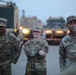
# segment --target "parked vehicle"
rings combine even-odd
[[[59,44],[61,40],[65,35],[69,33],[69,31],[67,27],[66,26],[65,20],[61,17],[59,18],[50,18],[46,21],[48,21],[48,23],[44,28],[45,38],[48,42],[49,43],[55,43]]]

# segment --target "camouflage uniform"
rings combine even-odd
[[[72,36],[69,34],[65,36],[60,43],[59,52],[60,57],[59,58],[60,70],[63,71],[73,65],[76,65],[76,37]],[[67,23],[68,23],[72,20],[76,20],[76,17],[72,16],[71,16],[67,18]]]
[[[72,66],[65,70],[61,75],[76,75],[76,65],[74,66]]]
[[[46,56],[43,56],[39,55],[39,51],[42,50],[44,50],[47,54],[48,52],[48,45],[46,41],[42,39],[41,39],[37,42],[33,40],[35,39],[32,39],[26,42],[24,50],[27,57],[27,61],[26,70],[26,74],[24,75],[46,75],[46,59],[45,61]]]
[[[17,39],[13,33],[8,33],[3,36],[0,36],[0,75],[11,75],[11,63],[17,64],[16,63],[19,57],[20,53],[20,46],[17,40]],[[2,21],[3,19],[0,18]]]

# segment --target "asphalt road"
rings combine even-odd
[[[51,45],[50,47],[49,45],[49,53],[48,53],[46,58],[47,62],[47,75],[60,75],[59,61],[59,57],[58,50],[59,46],[55,45]],[[12,64],[12,75],[24,75],[25,73],[25,68],[27,61],[26,62],[27,59],[25,55],[23,50],[25,49],[22,49],[21,54],[17,63],[18,64]]]

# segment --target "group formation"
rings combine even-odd
[[[46,56],[49,51],[49,47],[47,41],[41,37],[43,33],[43,29],[38,26],[36,26],[32,28],[32,34],[33,38],[32,38],[26,42],[25,41],[24,47],[24,51],[27,58],[27,62],[26,66],[25,75],[47,75],[46,57]],[[12,63],[16,64],[20,55],[21,51],[21,46],[16,36],[12,33],[11,32],[7,33],[6,30],[7,20],[4,18],[0,18],[0,75],[12,75],[11,64]],[[62,39],[59,45],[59,63],[60,67],[61,75],[76,75],[76,16],[70,16],[65,20],[67,20],[67,24],[66,25],[68,28],[70,32],[69,34],[68,34],[64,37]]]

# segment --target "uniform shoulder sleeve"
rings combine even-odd
[[[29,40],[25,42],[24,45],[25,46],[29,45],[31,42],[31,40]]]
[[[45,52],[48,53],[49,47],[48,42],[47,41],[43,39],[41,43],[42,43],[42,47]]]
[[[17,37],[12,33],[8,33],[7,36],[9,40],[13,47],[14,46],[20,46],[20,44]]]
[[[47,41],[45,40],[43,40],[43,43],[45,47],[48,47],[49,46]]]
[[[71,40],[70,36],[68,35],[66,35],[61,41],[63,44],[65,48],[72,43]]]
[[[7,33],[7,37],[10,38],[8,39],[12,41],[13,39],[13,41],[18,39],[17,38],[13,33]]]
[[[70,43],[69,42],[70,38],[69,35],[66,35],[61,41],[59,45],[59,60],[60,70],[63,71],[64,70],[66,66],[65,67],[66,59],[66,48]]]
[[[10,41],[11,45],[12,45],[11,50],[12,54],[11,58],[11,62],[16,64],[16,62],[17,62],[21,52],[21,47],[19,42],[18,41],[17,37],[12,33],[7,33],[7,36]]]

